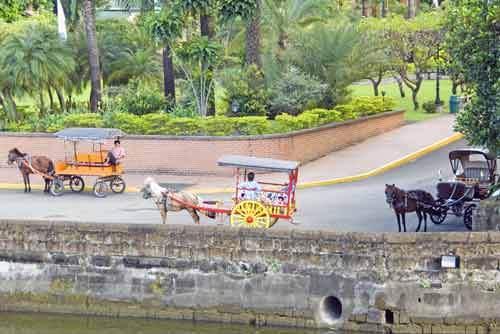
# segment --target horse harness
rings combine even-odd
[[[404,206],[402,207],[394,207],[399,209],[401,208],[405,210],[405,212],[408,208],[408,199],[413,200],[416,202],[417,207],[420,206],[425,208],[427,204],[423,201],[419,200],[417,194],[411,191],[408,192],[404,191]]]

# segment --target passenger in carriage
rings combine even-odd
[[[258,182],[255,181],[255,175],[252,171],[247,174],[247,181],[243,181],[238,184],[239,194],[241,200],[259,200],[261,196],[261,193],[262,189]]]
[[[119,164],[124,157],[125,159],[125,150],[121,145],[120,140],[115,140],[114,142],[114,146],[112,150],[108,152],[107,156],[104,162],[113,165],[113,166]]]

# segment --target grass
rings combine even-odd
[[[421,121],[436,117],[443,114],[437,113],[431,114],[424,112],[422,108],[416,112],[413,108],[413,103],[411,97],[411,91],[405,87],[406,98],[401,98],[397,83],[389,83],[379,85],[379,92],[386,91],[386,96],[390,96],[396,99],[396,108],[406,110],[405,115],[405,119],[409,121]],[[424,80],[417,97],[420,105],[427,101],[435,101],[435,80]],[[449,100],[451,93],[451,80],[440,80],[440,96],[443,103],[443,113],[447,113],[449,109]],[[371,84],[355,85],[350,86],[353,96],[373,96],[373,89]]]

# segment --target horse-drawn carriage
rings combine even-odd
[[[97,197],[105,197],[109,189],[115,193],[124,193],[126,186],[125,182],[121,176],[123,173],[123,165],[120,163],[113,165],[106,161],[108,152],[103,149],[103,145],[106,140],[117,139],[125,134],[120,129],[102,128],[68,128],[55,133],[56,136],[64,140],[65,152],[65,160],[55,162],[55,172],[52,178],[52,183],[50,189],[50,193],[55,196],[63,195],[65,182],[68,182],[69,188],[74,192],[82,192],[86,186],[83,177],[93,176],[97,178],[92,189],[93,194]],[[86,142],[87,146],[92,146],[80,152],[78,145],[82,142]],[[72,150],[66,150],[68,141],[72,145]]]
[[[147,178],[143,192],[144,199],[153,198],[160,210],[164,222],[165,224],[167,211],[174,211],[187,210],[193,218],[195,223],[199,223],[198,212],[219,221],[224,221],[227,216],[232,226],[254,228],[268,228],[272,226],[280,219],[288,219],[292,224],[296,209],[296,189],[298,178],[298,162],[233,155],[222,156],[218,161],[219,166],[234,168],[236,181],[234,196],[231,201],[214,200],[210,201],[203,201],[193,194],[185,192],[173,192],[161,187],[151,179]],[[250,192],[255,192],[255,189],[247,189],[241,186],[248,180],[249,171],[256,171],[286,174],[286,178],[279,182],[269,182],[261,181],[257,182],[263,187],[257,192],[257,196],[248,196]]]
[[[491,188],[497,180],[497,158],[486,151],[477,149],[463,149],[449,152],[449,158],[452,171],[455,176],[454,180],[450,182],[439,182],[437,185],[437,199],[430,215],[432,221],[436,224],[441,224],[446,218],[448,214],[452,214],[458,217],[463,217],[464,224],[468,229],[472,229],[472,220],[473,212],[477,205],[478,201],[489,197]]]

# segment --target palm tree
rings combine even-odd
[[[262,67],[261,57],[260,53],[261,47],[261,33],[260,29],[261,21],[261,0],[255,0],[255,8],[249,22],[247,26],[246,34],[245,55],[245,64],[250,65],[255,64],[258,68]]]
[[[315,22],[322,20],[326,12],[326,8],[331,1],[325,0],[283,0],[279,1],[273,0],[264,0],[263,20],[271,30],[277,42],[277,55],[278,61],[282,62],[284,53],[288,46],[290,34],[298,28],[305,28]]]
[[[110,83],[116,82],[121,83],[133,78],[138,79],[143,82],[154,81],[158,79],[158,75],[161,71],[161,66],[155,49],[138,50],[134,51],[130,49],[125,49],[117,60],[111,64],[111,74],[109,78]]]
[[[90,105],[92,113],[97,111],[102,98],[101,89],[101,77],[99,59],[99,50],[97,44],[95,17],[95,8],[93,0],[83,0],[83,13],[85,29],[87,38],[90,73],[91,90],[90,97]]]
[[[2,44],[0,55],[0,66],[7,75],[12,77],[15,86],[10,86],[8,90],[11,94],[13,89],[29,94],[33,96],[38,95],[42,110],[44,110],[44,100],[43,96],[44,89],[56,88],[60,93],[64,81],[73,70],[75,64],[73,60],[70,48],[59,40],[56,31],[48,29],[41,24],[31,24],[18,33],[15,33],[6,38]],[[5,95],[9,98],[9,93]]]

